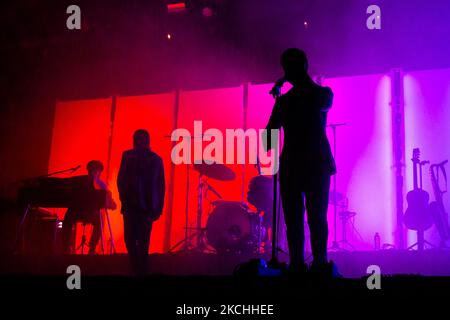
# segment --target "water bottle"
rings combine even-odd
[[[381,241],[380,236],[378,232],[376,232],[374,238],[374,246],[375,250],[380,250],[381,246]]]

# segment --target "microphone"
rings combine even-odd
[[[80,167],[81,169],[81,165],[79,165],[73,168],[71,168],[71,173],[73,173],[79,169]]]
[[[283,77],[281,78],[279,78],[275,83],[273,87],[269,92],[269,94],[270,94],[275,98],[281,94],[281,89],[284,84],[287,80]]]

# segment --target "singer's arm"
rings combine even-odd
[[[321,90],[317,96],[317,98],[316,105],[319,106],[321,112],[328,112],[332,105],[333,99],[333,93],[330,87],[322,87]]]
[[[263,145],[266,152],[274,147],[271,143],[271,130],[274,129],[280,129],[282,124],[281,119],[281,108],[280,99],[282,98],[277,98],[270,117],[262,136],[263,140]]]

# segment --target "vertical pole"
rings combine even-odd
[[[248,104],[249,88],[249,84],[247,81],[243,86],[243,130],[245,131],[247,130],[248,120]],[[242,163],[242,174],[241,197],[241,201],[245,201],[245,185],[246,169],[246,165]],[[249,150],[249,152],[253,152],[253,150]]]
[[[278,192],[278,175],[276,172],[273,176],[273,211],[272,232],[272,257],[270,263],[273,267],[278,265],[277,238],[278,235],[277,230],[278,226],[277,225],[277,218],[278,212],[277,208]]]
[[[109,183],[111,165],[112,149],[113,136],[114,126],[115,117],[117,102],[117,96],[113,96],[111,102],[110,123],[109,135],[108,146],[108,150],[106,168],[106,181]]]
[[[170,179],[168,191],[167,204],[167,209],[165,223],[164,243],[163,248],[164,252],[166,252],[170,249],[171,245],[171,235],[173,212],[174,185],[175,177],[175,165],[171,160],[170,171]],[[180,91],[179,89],[175,91],[174,103],[173,108],[174,108],[173,127],[172,129],[177,129],[179,105]],[[176,143],[177,142],[172,142],[172,150]]]
[[[273,178],[273,208],[272,231],[272,256],[270,262],[269,260],[269,265],[273,268],[277,268],[279,264],[278,257],[278,237],[277,229],[278,227],[278,213],[279,215],[277,203],[278,199],[278,172],[274,171]],[[275,154],[276,161],[279,161],[279,155],[278,151],[280,140],[278,140],[275,146],[271,145],[272,150]],[[279,93],[276,98],[276,104],[279,97]],[[280,139],[280,137],[277,138]]]
[[[393,156],[394,162],[393,167],[395,171],[395,188],[396,210],[396,224],[395,241],[398,249],[405,249],[405,233],[403,225],[403,187],[404,175],[405,153],[405,145],[404,102],[403,74],[401,69],[391,69],[391,110],[392,132]]]
[[[115,117],[117,105],[117,95],[113,95],[111,99],[110,126],[109,132],[108,151],[106,167],[106,180],[109,185],[109,181],[111,172],[111,165],[112,149],[113,139],[114,127]],[[104,234],[103,230],[104,222],[104,215],[101,214],[101,209],[99,213],[100,215],[101,230],[102,250],[102,254],[104,254]],[[111,227],[109,227],[110,235],[109,243],[110,245],[110,252],[112,251],[112,247],[114,243],[113,236],[111,231]],[[105,210],[106,217],[109,221],[108,211]]]
[[[199,174],[198,183],[197,204],[197,215],[196,226],[198,235],[197,236],[197,242],[196,244],[197,248],[200,252],[203,250],[202,245],[202,218],[203,190],[204,192],[203,185],[203,178],[202,174]]]

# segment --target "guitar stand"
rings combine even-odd
[[[412,250],[413,248],[417,246],[417,250],[420,251],[421,251],[425,249],[425,245],[427,245],[431,248],[436,248],[436,246],[426,240],[424,240],[422,244],[418,242],[415,243],[407,248],[407,250]]]
[[[427,245],[431,248],[436,248],[436,246],[424,239],[424,231],[417,231],[417,242],[407,248],[407,250],[411,250],[415,247],[417,247],[417,251],[422,251],[425,249],[425,245]]]

